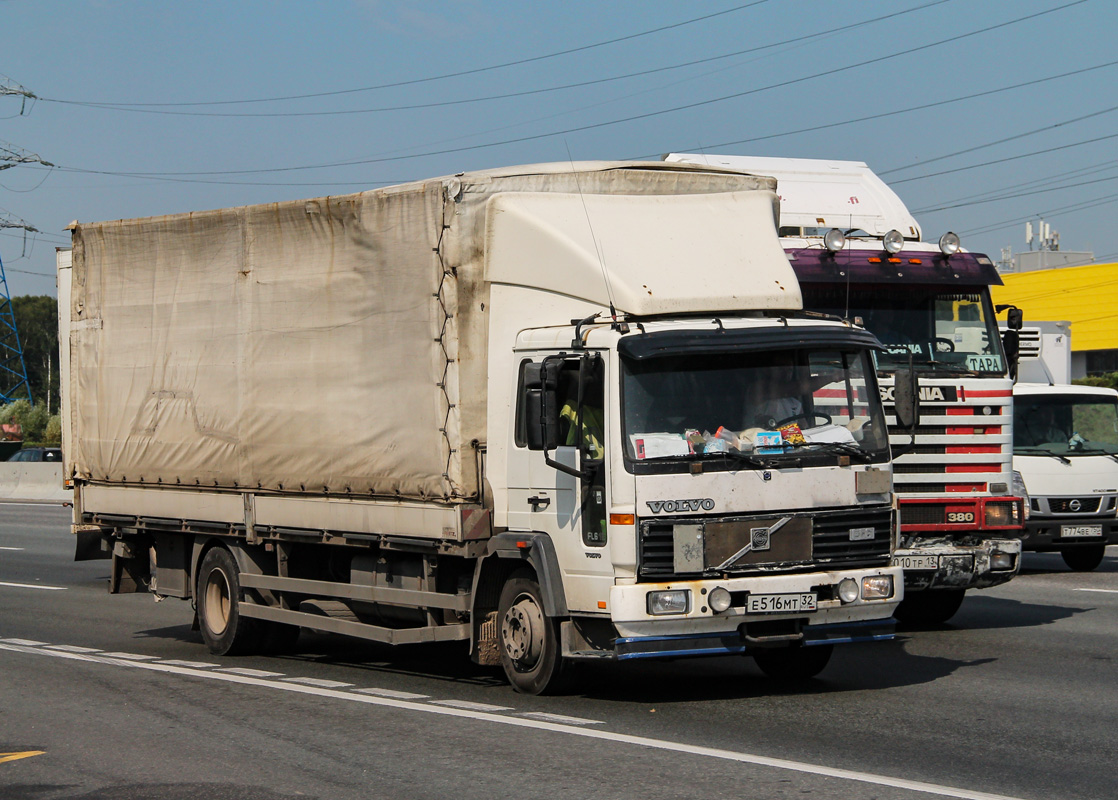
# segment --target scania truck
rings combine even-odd
[[[875,357],[886,408],[891,408],[895,372],[912,364],[920,379],[920,424],[913,443],[898,429],[891,430],[895,449],[894,484],[900,508],[901,542],[894,562],[904,568],[906,593],[896,615],[906,622],[936,625],[956,614],[967,590],[997,586],[1018,574],[1025,509],[1012,481],[1012,375],[1016,354],[1003,348],[988,286],[1002,283],[989,257],[964,251],[953,233],[934,244],[922,241],[921,228],[894,191],[862,162],[682,154],[666,156],[667,161],[725,167],[776,178],[781,205],[780,236],[801,286],[805,308],[861,321],[886,345]],[[1020,312],[1015,312],[1014,325],[1020,329]]]
[[[740,654],[781,679],[812,676],[824,668],[834,644],[888,639],[903,586],[894,558],[896,531],[889,440],[872,357],[881,343],[860,325],[801,312],[800,286],[777,238],[775,181],[728,171],[653,162],[588,162],[471,172],[345,196],[72,226],[72,250],[60,259],[66,398],[66,472],[74,487],[74,530],[84,547],[112,557],[110,593],[142,591],[192,601],[204,644],[220,656],[293,647],[301,628],[391,643],[461,641],[478,664],[500,665],[516,690],[532,694],[554,690],[570,661]]]

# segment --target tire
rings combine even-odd
[[[199,568],[196,588],[197,612],[201,634],[210,652],[219,655],[241,655],[259,650],[266,627],[258,620],[242,617],[239,612],[239,606],[244,596],[239,584],[239,569],[233,555],[225,547],[217,546],[210,549],[203,558]]]
[[[527,573],[516,573],[503,585],[498,606],[498,648],[501,665],[510,683],[516,691],[525,694],[538,695],[556,691],[560,685],[564,665],[559,640],[559,626],[557,620],[546,616],[539,586],[535,579]]]
[[[833,652],[833,645],[814,645],[755,650],[753,657],[759,669],[768,677],[778,681],[787,682],[804,681],[815,677],[826,667]]]
[[[1061,555],[1066,564],[1071,570],[1081,572],[1094,571],[1101,563],[1105,554],[1105,544],[1098,544],[1065,548],[1061,550]]]
[[[936,590],[932,589],[908,593],[895,610],[894,617],[900,622],[912,624],[932,625],[945,623],[957,613],[965,597],[965,589],[950,589]]]

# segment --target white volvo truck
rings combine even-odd
[[[683,165],[590,162],[467,173],[357,194],[135,220],[73,225],[73,251],[60,258],[66,398],[66,471],[74,486],[74,529],[84,554],[91,543],[112,558],[110,592],[144,591],[194,601],[200,635],[214,654],[233,654],[292,646],[301,627],[392,643],[461,640],[479,663],[501,665],[517,691],[552,691],[569,661],[743,654],[775,677],[804,677],[821,671],[835,643],[888,639],[903,583],[893,560],[896,535],[889,442],[871,355],[878,341],[860,326],[800,313],[800,288],[777,238],[773,179]]]
[[[901,540],[895,563],[904,567],[906,594],[897,618],[918,623],[943,623],[957,612],[967,590],[996,586],[1013,578],[1019,571],[1024,507],[1012,481],[1012,374],[1016,353],[1004,351],[988,286],[1002,282],[988,257],[963,251],[952,233],[938,244],[923,242],[919,225],[896,194],[862,162],[707,155],[669,155],[668,161],[720,166],[777,178],[781,207],[781,241],[801,284],[805,308],[862,321],[886,346],[875,358],[887,410],[891,408],[894,373],[911,365],[919,374],[921,411],[914,444],[893,422],[894,484],[900,507]]]

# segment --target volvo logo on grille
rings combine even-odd
[[[1069,509],[1074,512],[1079,512],[1082,507],[1082,502],[1078,499],[1072,499],[1069,503]]]
[[[715,501],[709,498],[670,500],[646,501],[647,507],[655,514],[663,512],[667,513],[686,512],[697,512],[701,510],[709,511],[715,509]]]

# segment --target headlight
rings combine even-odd
[[[667,590],[650,592],[647,597],[648,614],[655,615],[684,614],[690,610],[690,590]]]
[[[730,608],[732,598],[729,591],[722,587],[716,587],[709,592],[708,602],[711,609],[714,613],[720,613],[724,612]]]
[[[842,231],[836,228],[831,228],[824,237],[824,244],[827,250],[832,253],[836,253],[842,250],[845,244],[845,236]]]
[[[844,603],[851,603],[855,601],[859,598],[859,589],[857,581],[851,578],[844,578],[838,585],[838,595],[840,600]]]
[[[887,252],[894,255],[898,253],[903,249],[904,243],[904,237],[898,230],[890,230],[883,238],[883,246]]]
[[[990,563],[992,570],[1013,570],[1015,558],[1014,554],[995,551],[991,554]]]
[[[985,524],[989,527],[1004,527],[1019,524],[1018,504],[1015,502],[998,502],[985,504]]]
[[[961,244],[959,236],[953,232],[947,232],[941,236],[939,243],[939,247],[942,253],[946,256],[951,256],[959,251]]]
[[[887,599],[893,596],[894,592],[893,580],[892,576],[886,575],[862,577],[862,595],[863,599],[868,600]]]

